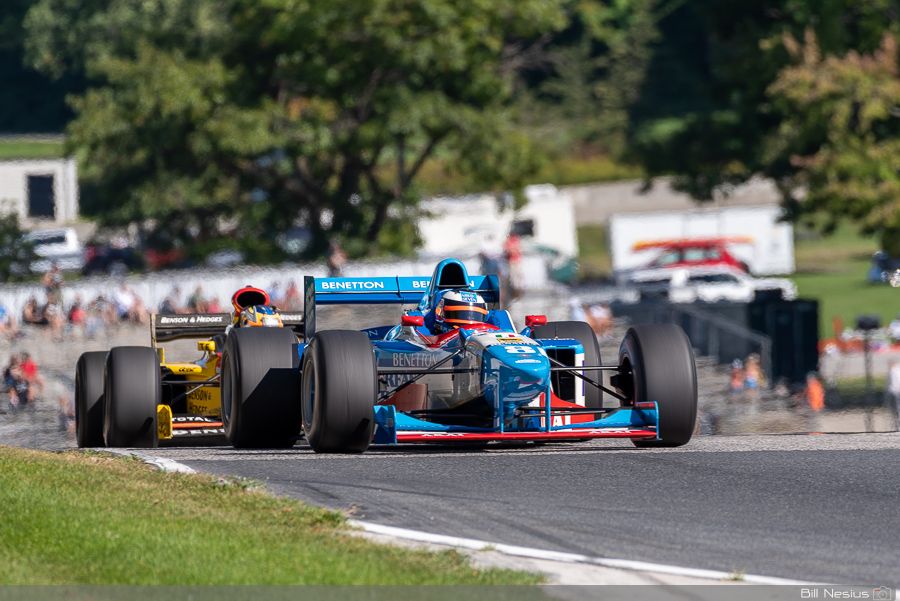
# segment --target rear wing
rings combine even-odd
[[[225,333],[227,326],[233,322],[233,313],[208,313],[204,314],[169,314],[163,315],[151,314],[151,345],[156,346],[157,342],[163,342],[181,339],[208,339]],[[300,312],[283,312],[279,311],[284,327],[292,329],[297,335],[302,335],[304,330],[304,314]]]
[[[204,314],[169,314],[163,315],[155,314],[151,315],[151,343],[156,347],[156,343],[188,338],[200,339],[213,337],[224,333],[227,326],[232,323],[232,315],[228,313],[208,313]]]
[[[360,278],[317,278],[310,276],[304,276],[304,336],[307,342],[315,335],[316,313],[315,305],[380,304],[419,304],[424,295],[428,294],[432,277],[382,277]],[[499,279],[495,274],[482,276],[469,276],[469,288],[483,297],[492,310],[499,302],[500,292]]]

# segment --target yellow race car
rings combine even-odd
[[[247,287],[237,291],[232,298],[234,313],[151,315],[150,347],[117,347],[108,351],[86,352],[77,360],[75,380],[76,434],[78,447],[155,447],[160,445],[234,444],[235,435],[229,436],[230,403],[226,403],[226,415],[223,421],[220,382],[223,352],[227,344],[252,345],[257,337],[246,330],[256,328],[280,328],[280,333],[269,331],[264,340],[280,339],[279,349],[296,347],[297,333],[303,333],[303,314],[280,312],[269,304],[268,294],[260,288]],[[300,432],[299,406],[294,418],[290,400],[266,399],[267,408],[282,402],[285,406],[277,423],[241,424],[241,435],[256,434],[243,442],[260,446],[291,446]],[[270,369],[282,367],[282,376],[294,377],[300,360],[285,356],[275,357],[261,349],[249,355],[267,363],[261,371],[260,382],[246,383],[263,390],[264,379],[280,372]],[[161,343],[196,338],[198,349],[204,355],[192,362],[170,361]],[[244,415],[252,416],[245,408]]]

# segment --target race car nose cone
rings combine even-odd
[[[498,366],[499,384],[501,388],[501,397],[504,401],[513,403],[517,405],[527,403],[546,390],[550,380],[550,363],[540,347],[532,346],[518,347],[507,345],[497,345],[489,348],[488,352],[492,357],[494,364]]]

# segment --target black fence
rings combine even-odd
[[[735,303],[731,302],[679,304],[661,300],[643,300],[637,304],[611,303],[612,312],[618,317],[627,317],[635,324],[675,322],[679,324],[688,335],[694,348],[701,354],[716,357],[719,363],[729,363],[735,359],[745,359],[750,353],[760,353],[763,369],[770,384],[783,378],[791,382],[802,382],[810,371],[818,371],[818,302],[809,300],[758,300],[748,303]]]

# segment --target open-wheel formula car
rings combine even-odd
[[[690,441],[696,420],[697,402],[696,369],[692,350],[684,330],[673,324],[634,326],[624,336],[616,364],[601,365],[597,340],[588,325],[582,322],[547,322],[545,316],[528,316],[524,329],[516,330],[508,312],[498,309],[499,287],[497,276],[469,276],[462,262],[450,258],[438,264],[432,277],[305,278],[304,342],[293,343],[273,329],[263,328],[231,332],[223,349],[221,385],[222,416],[229,442],[238,447],[281,446],[285,438],[272,439],[265,424],[289,422],[300,436],[295,407],[285,414],[285,398],[300,407],[303,435],[315,452],[363,452],[372,444],[520,441],[563,441],[596,438],[628,438],[638,446],[680,446]],[[416,307],[403,313],[400,323],[360,330],[316,330],[316,307],[340,305],[407,304]],[[611,371],[610,388],[601,385],[603,371]],[[290,363],[299,365],[299,379],[291,379]],[[613,407],[603,404],[604,394],[615,400]]]
[[[221,417],[220,386],[221,356],[233,332],[266,329],[275,331],[265,338],[290,347],[298,342],[295,329],[302,331],[302,314],[279,312],[269,305],[268,295],[262,290],[246,286],[233,295],[234,313],[151,315],[150,347],[131,346],[81,354],[76,366],[76,436],[79,447],[155,447],[161,444],[228,444]],[[267,409],[284,413],[279,424],[269,424],[266,439],[270,443],[293,444],[300,427],[299,408],[295,426],[285,426],[284,422],[297,404],[285,395],[280,406],[277,397],[267,400]],[[168,362],[163,343],[192,338],[203,355],[194,362]],[[297,389],[296,367],[288,356],[286,366],[291,375],[286,383],[289,388],[293,378]],[[276,373],[281,364],[266,365],[266,370]]]

